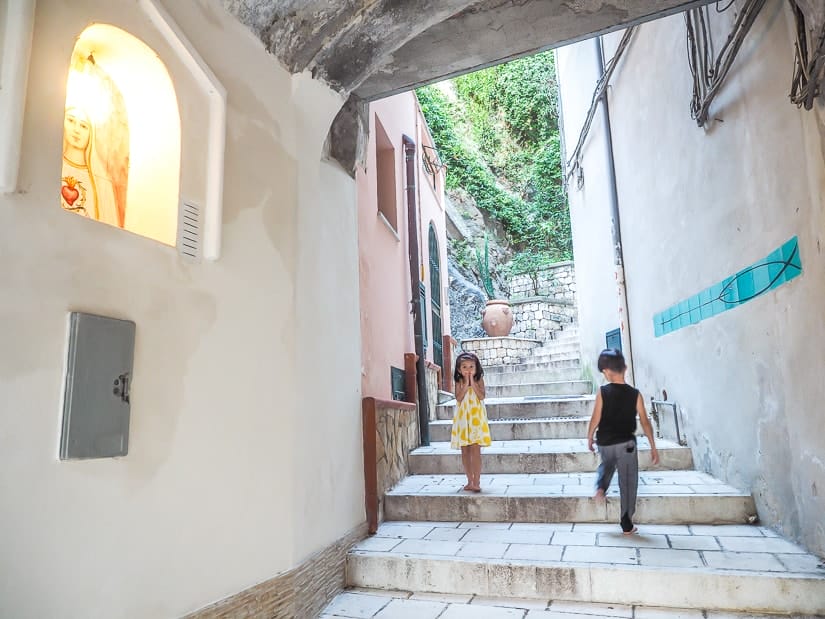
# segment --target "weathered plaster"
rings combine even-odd
[[[696,128],[687,113],[691,81],[684,59],[684,23],[678,16],[641,27],[618,68],[609,91],[637,385],[647,397],[662,397],[663,389],[682,407],[697,465],[754,494],[761,521],[825,556],[822,515],[825,510],[822,433],[825,390],[820,375],[825,359],[820,308],[825,304],[825,279],[821,251],[825,221],[825,163],[817,114],[798,109],[787,100],[793,50],[791,16],[784,1],[770,0],[760,16],[710,113],[715,120],[707,132]],[[617,320],[607,274],[613,270],[605,249],[611,242],[597,199],[603,191],[601,129],[597,121],[584,152],[585,187],[570,192],[584,349],[592,350],[603,344],[603,333],[590,327]],[[793,281],[738,308],[658,338],[653,335],[653,314],[754,262],[793,235],[798,235],[804,273]],[[582,107],[593,88],[591,42],[558,51],[566,135],[578,136]],[[727,34],[733,11],[718,15],[711,11],[715,33]],[[606,51],[608,58],[617,41],[611,34]]]

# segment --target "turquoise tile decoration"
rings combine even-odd
[[[699,323],[720,313],[739,306],[794,279],[802,273],[802,266],[797,237],[793,237],[762,260],[749,266],[696,294],[689,297],[654,315],[654,335],[660,337],[686,326]]]

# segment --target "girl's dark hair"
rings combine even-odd
[[[483,369],[479,359],[474,353],[463,352],[456,359],[454,374],[454,380],[458,381],[462,379],[459,368],[462,361],[473,361],[476,365],[476,372],[473,378],[477,381],[483,377]]]
[[[598,369],[600,372],[606,369],[616,372],[624,372],[627,368],[626,363],[622,352],[616,349],[612,348],[610,349],[605,349],[600,353],[597,364]]]

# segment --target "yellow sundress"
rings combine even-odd
[[[452,422],[451,443],[451,449],[458,449],[463,446],[478,444],[482,446],[491,446],[491,439],[485,406],[475,393],[471,386],[462,401],[458,405]]]

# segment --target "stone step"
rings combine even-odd
[[[515,363],[499,365],[493,365],[485,366],[485,376],[490,375],[521,373],[528,371],[547,370],[559,370],[580,369],[581,363],[574,360],[553,361],[551,360],[543,359],[539,361],[533,360],[520,363]]]
[[[556,362],[567,361],[577,361],[581,359],[580,350],[563,351],[559,352],[546,348],[537,348],[532,351],[529,358],[531,362],[541,362],[548,359]]]
[[[597,454],[589,451],[583,438],[563,439],[498,441],[482,449],[482,472],[492,474],[516,474],[593,472],[598,468],[599,458]],[[417,448],[409,454],[409,471],[414,475],[459,474],[463,472],[460,451],[450,449],[450,442],[432,442],[429,446]],[[658,441],[660,464],[654,468],[650,463],[649,448],[646,438],[638,438],[640,470],[689,470],[693,468],[691,449],[663,440]]]
[[[454,394],[449,392],[445,391],[439,389],[437,395],[437,400],[439,404],[445,403],[455,399]]]
[[[497,441],[530,440],[543,439],[561,439],[580,438],[586,434],[589,421],[589,417],[584,416],[580,417],[565,417],[519,420],[489,420],[490,431],[492,440]],[[452,420],[447,420],[430,421],[430,441],[435,442],[449,442],[451,434]]]
[[[560,473],[487,475],[482,467],[482,493],[474,493],[462,490],[467,479],[462,475],[409,475],[385,495],[384,512],[386,520],[421,521],[431,520],[449,522],[462,521],[553,523],[564,522],[618,523],[620,515],[618,484],[611,485],[606,502],[600,503],[591,498],[595,482],[595,473]],[[757,512],[752,497],[705,474],[694,471],[644,471],[639,474],[640,479],[635,522],[647,524],[728,524],[749,522]]]
[[[468,609],[464,612],[424,614],[424,606],[412,614],[382,615],[448,619],[524,617],[528,619],[585,619],[596,616],[683,618],[716,617],[713,613],[670,614],[660,610],[654,614],[618,612],[614,605],[697,609],[734,612],[746,609],[752,619],[755,613],[795,614],[812,617],[825,612],[825,574],[819,559],[765,528],[745,525],[709,526],[696,525],[640,526],[640,535],[622,536],[616,525],[426,522],[386,523],[381,524],[376,535],[357,544],[347,556],[347,582],[350,586],[462,596],[479,596],[490,604],[490,598],[522,598],[548,605],[561,614],[532,609],[513,614],[481,614]],[[585,604],[600,605],[595,614],[581,614]],[[367,612],[338,616],[371,617]]]
[[[533,357],[540,356],[543,354],[548,354],[552,356],[573,353],[577,355],[580,353],[580,344],[578,340],[562,341],[564,340],[553,340],[542,345],[541,347],[535,348],[531,351]]]
[[[583,395],[592,393],[592,382],[583,380],[572,380],[570,381],[554,381],[534,383],[528,383],[517,385],[501,385],[497,384],[487,385],[487,397],[517,397],[547,395]]]
[[[525,364],[518,366],[519,370],[513,370],[494,372],[485,370],[485,383],[489,386],[549,382],[553,382],[582,379],[582,372],[580,364],[565,368],[555,368],[545,363]]]
[[[551,417],[565,417],[590,415],[595,396],[574,396],[555,396],[536,398],[485,398],[485,406],[489,420],[498,419],[531,419]],[[455,404],[446,404],[436,405],[436,418],[442,420],[452,420],[455,410]]]
[[[391,619],[396,618],[437,619],[594,619],[598,618],[623,619],[704,619],[776,619],[776,615],[726,612],[718,613],[708,609],[679,609],[643,606],[627,604],[604,604],[558,600],[503,597],[497,595],[457,594],[374,589],[362,587],[350,587],[338,595],[321,614],[320,619],[356,618],[361,619]]]

